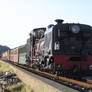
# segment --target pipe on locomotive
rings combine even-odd
[[[61,24],[65,21],[61,19],[57,19],[54,21],[58,24]]]

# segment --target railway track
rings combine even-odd
[[[86,80],[87,83],[92,84],[92,76],[87,76],[82,79]]]
[[[92,80],[88,79],[84,82],[76,80],[70,78],[59,76],[46,72],[45,72],[31,68],[20,64],[15,63],[11,62],[13,63],[9,62],[7,62],[12,64],[20,67],[27,70],[40,75],[50,79],[52,80],[60,83],[68,86],[75,89],[80,90],[84,92],[92,92]]]

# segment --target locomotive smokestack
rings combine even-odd
[[[64,20],[60,19],[57,19],[54,21],[58,23],[56,24],[60,24],[61,23],[62,24]]]

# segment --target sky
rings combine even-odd
[[[0,45],[6,45],[10,47],[10,48],[14,48],[19,46],[22,45],[26,44],[26,41],[29,37],[29,33],[33,30],[31,29],[42,27],[46,27],[50,24],[55,24],[54,20],[57,19],[63,19],[66,24],[66,22],[71,23],[80,23],[87,24],[92,26],[92,0],[0,0]]]

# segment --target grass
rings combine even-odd
[[[9,87],[5,88],[11,92],[12,91],[17,92],[26,92],[26,90],[23,83],[17,83],[19,84],[15,84],[11,86],[7,86]],[[23,90],[24,90],[25,91],[23,91]]]
[[[31,87],[26,85],[22,82],[19,82],[19,83],[9,86],[8,86],[5,88],[11,92],[12,91],[13,92],[32,92],[34,91],[30,88]],[[0,63],[0,72],[4,72],[9,71],[12,73],[14,73],[13,69],[9,66],[9,64],[1,62]],[[17,77],[16,75],[15,77]],[[13,90],[14,90],[15,91],[13,91]]]
[[[2,72],[9,71],[13,73],[14,73],[13,69],[9,66],[9,64],[1,62],[0,63],[0,71]]]
[[[19,84],[15,84],[7,87],[6,89],[10,91],[14,90],[16,92],[17,91],[18,92],[19,91],[24,87],[22,83],[17,83]]]
[[[8,86],[6,89],[10,91],[11,92],[11,91],[18,92],[33,92],[32,88],[31,90],[30,87],[27,86],[23,83],[19,83],[11,86]]]

